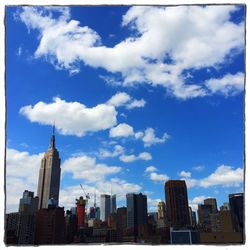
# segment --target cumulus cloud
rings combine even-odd
[[[153,166],[150,166],[146,168],[144,172],[145,172],[147,177],[151,180],[155,182],[158,182],[163,183],[170,179],[166,174],[161,174],[155,173],[159,170],[157,168]]]
[[[235,186],[235,187],[239,186],[239,184],[243,182],[244,179],[243,168],[241,168],[233,169],[233,167],[224,165],[221,165],[216,169],[214,173],[211,174],[207,177],[200,180],[200,186],[204,187],[208,187],[217,185],[228,186]]]
[[[155,182],[165,182],[170,179],[166,174],[159,174],[154,172],[150,172],[149,176],[150,180],[154,181]]]
[[[105,104],[100,104],[94,107],[90,108],[86,107],[85,105],[78,102],[67,102],[63,100],[58,97],[54,98],[52,103],[39,102],[33,106],[29,105],[25,106],[20,109],[20,113],[30,120],[32,122],[37,122],[41,124],[48,125],[52,125],[56,121],[55,125],[59,132],[64,135],[70,135],[83,136],[87,132],[95,132],[100,130],[104,130],[110,128],[116,124],[117,120],[116,121],[117,112],[114,106],[109,105]]]
[[[186,182],[188,188],[194,187],[195,186],[207,188],[213,186],[222,185],[220,186],[227,187],[239,187],[241,183],[242,183],[244,179],[243,168],[238,168],[234,169],[232,166],[220,165],[214,172],[208,176],[200,179],[190,178],[187,176],[183,176]]]
[[[146,174],[148,172],[154,172],[158,169],[157,168],[153,166],[150,166],[146,168],[145,170]]]
[[[224,77],[218,79],[214,78],[210,79],[205,82],[206,86],[210,89],[212,93],[220,93],[225,96],[234,95],[244,90],[244,74],[240,72],[236,73],[238,74],[233,75],[231,74],[227,74],[223,76]]]
[[[185,171],[181,171],[181,172],[177,174],[181,177],[190,178],[191,176],[191,172]]]
[[[154,144],[163,143],[169,138],[169,135],[166,133],[163,134],[162,138],[159,138],[155,136],[155,133],[153,128],[147,128],[144,133],[143,137],[142,138],[143,143],[144,141],[144,146],[147,147],[149,147]]]
[[[46,125],[53,125],[54,123],[59,132],[64,135],[75,135],[79,137],[84,136],[88,132],[96,132],[102,130],[111,129],[110,133],[110,137],[134,135],[133,128],[126,124],[120,124],[115,128],[111,128],[117,124],[117,113],[116,107],[125,106],[129,109],[144,106],[146,102],[143,100],[136,100],[124,92],[119,92],[113,96],[105,103],[99,104],[90,108],[79,102],[68,102],[58,97],[54,97],[52,103],[47,103],[40,101],[33,106],[29,105],[22,107],[19,112],[31,121]],[[143,105],[139,104],[143,101]]]
[[[131,98],[127,93],[123,92],[119,92],[110,98],[110,100],[106,103],[112,105],[116,107],[125,106],[125,108],[130,109],[138,108],[140,107],[144,107],[146,103],[147,102],[143,99],[138,100],[136,99]]]
[[[42,157],[43,157],[43,153],[35,154],[31,154],[25,151],[25,152],[20,151],[11,148],[7,148],[6,153],[6,206],[7,212],[13,212],[18,210],[19,199],[22,197],[23,190],[27,190],[32,191],[36,196],[37,188],[37,184],[40,166]]]
[[[100,67],[111,73],[119,74],[121,85],[130,86],[136,84],[149,84],[153,86],[162,85],[169,94],[181,99],[193,98],[210,94],[219,89],[227,94],[242,90],[238,83],[230,84],[230,91],[228,91],[229,85],[222,83],[223,87],[216,87],[217,83],[209,83],[209,75],[207,75],[207,85],[203,82],[199,82],[194,78],[186,78],[184,72],[188,71],[193,72],[200,69],[209,68],[217,68],[244,49],[244,22],[234,23],[231,19],[231,15],[239,9],[231,4],[221,6],[176,6],[168,7],[132,6],[123,17],[122,25],[132,31],[130,36],[111,47],[105,46],[102,42],[100,35],[92,29],[86,26],[81,26],[79,21],[71,20],[69,8],[56,8],[24,7],[19,15],[19,19],[26,25],[29,30],[34,29],[39,31],[39,44],[35,52],[35,58],[44,58],[51,63],[58,69],[64,69],[75,72],[80,71],[80,63],[96,68]],[[116,82],[112,77],[108,76],[109,81]],[[54,11],[60,14],[55,18]]]
[[[133,127],[125,123],[122,123],[118,125],[117,126],[110,129],[109,135],[111,138],[116,137],[124,137],[133,136],[134,134],[134,132]]]
[[[136,132],[134,131],[133,127],[125,123],[122,123],[115,127],[110,129],[110,137],[127,137],[131,136],[135,138],[137,140],[142,140],[144,144],[144,147],[149,147],[155,144],[163,143],[167,141],[170,137],[167,133],[164,133],[162,137],[163,138],[160,138],[156,137],[155,132],[156,131],[152,128],[147,128],[144,132],[140,131]]]
[[[124,147],[123,147],[120,145],[115,145],[113,151],[110,151],[106,149],[100,149],[98,154],[101,158],[116,157],[124,153]]]
[[[79,155],[81,156],[71,157],[63,162],[62,167],[62,173],[71,173],[73,179],[82,179],[86,181],[87,182],[92,183],[98,181],[102,181],[109,175],[115,174],[121,171],[121,167],[115,166],[109,166],[105,164],[97,163],[95,158],[84,155]]]
[[[123,162],[133,162],[137,160],[141,160],[148,161],[152,159],[152,157],[150,153],[146,152],[143,152],[138,155],[137,156],[133,154],[131,155],[126,155],[124,154],[119,157],[119,159]]]

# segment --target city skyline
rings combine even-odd
[[[111,189],[117,196],[117,208],[125,205],[126,193],[141,192],[147,194],[149,211],[157,211],[157,202],[164,199],[164,182],[170,179],[183,179],[187,182],[189,204],[194,208],[205,199],[209,197],[217,197],[218,207],[224,203],[230,193],[238,193],[243,191],[244,145],[244,122],[243,118],[244,86],[244,5],[237,6],[175,7],[72,7],[56,8],[8,7],[6,13],[7,59],[6,63],[7,121],[6,204],[7,212],[17,211],[19,198],[24,190],[36,191],[39,169],[42,157],[47,148],[51,127],[54,122],[56,127],[57,148],[60,153],[62,173],[59,200],[59,204],[67,209],[74,205],[75,198],[83,195],[80,185],[91,195],[90,206],[94,201],[94,195],[109,194]],[[200,28],[194,20],[201,15],[205,16]],[[181,34],[184,21],[189,22],[187,33]],[[176,34],[163,24],[170,24],[181,32]],[[159,15],[158,26],[153,22],[151,16]],[[215,33],[214,41],[208,40],[209,35]],[[195,44],[200,54],[190,47]],[[164,46],[156,43],[164,38]],[[56,26],[58,33],[51,32]],[[98,16],[106,19],[104,24]],[[147,46],[151,41],[155,46]],[[74,42],[75,50],[70,49]],[[203,29],[209,33],[204,35]],[[187,46],[182,43],[184,38]],[[166,19],[162,18],[166,13]]]

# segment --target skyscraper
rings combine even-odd
[[[168,219],[170,222],[172,226],[179,227],[190,225],[190,220],[188,204],[188,200],[186,184],[184,180],[170,180],[165,183],[165,195],[167,207],[167,213],[169,217]]]
[[[110,216],[111,202],[110,195],[103,194],[101,195],[100,206],[100,219],[103,221],[107,221],[108,219],[109,214]]]
[[[55,146],[55,138],[54,131],[55,129],[53,125],[53,132],[52,134],[49,148],[47,152],[45,152],[44,156],[41,162],[41,165],[39,173],[38,185],[38,189],[37,194],[39,198],[39,204],[38,208],[40,209],[44,208],[48,208],[48,203],[49,199],[54,199],[54,200],[57,206],[58,205],[59,199],[60,177],[61,170],[60,165],[61,160],[60,160],[58,151],[57,150]]]
[[[243,232],[244,226],[244,216],[243,214],[244,210],[243,206],[244,198],[244,194],[242,193],[236,193],[234,194],[229,194],[230,212],[231,210],[232,219],[233,223],[234,231],[239,232]]]
[[[132,228],[136,229],[139,225],[143,225],[147,224],[147,197],[141,193],[137,194],[130,193],[126,195],[127,203],[127,228]]]
[[[38,197],[34,197],[34,192],[28,191],[29,190],[25,190],[23,193],[23,197],[20,200],[19,207],[19,211],[20,213],[33,214],[37,211],[38,207]]]
[[[111,213],[116,213],[116,195],[111,195]]]

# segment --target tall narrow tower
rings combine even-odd
[[[53,126],[53,130],[50,143],[49,148],[47,152],[45,152],[44,156],[41,162],[41,165],[39,173],[38,186],[37,195],[39,198],[39,202],[38,209],[44,208],[48,208],[48,203],[49,199],[53,199],[56,205],[58,205],[59,199],[60,177],[61,170],[60,165],[61,160],[60,160],[58,151],[57,150],[55,146],[55,126]]]

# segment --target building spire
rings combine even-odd
[[[55,121],[53,124],[52,130],[52,134],[50,144],[50,148],[55,148]]]

